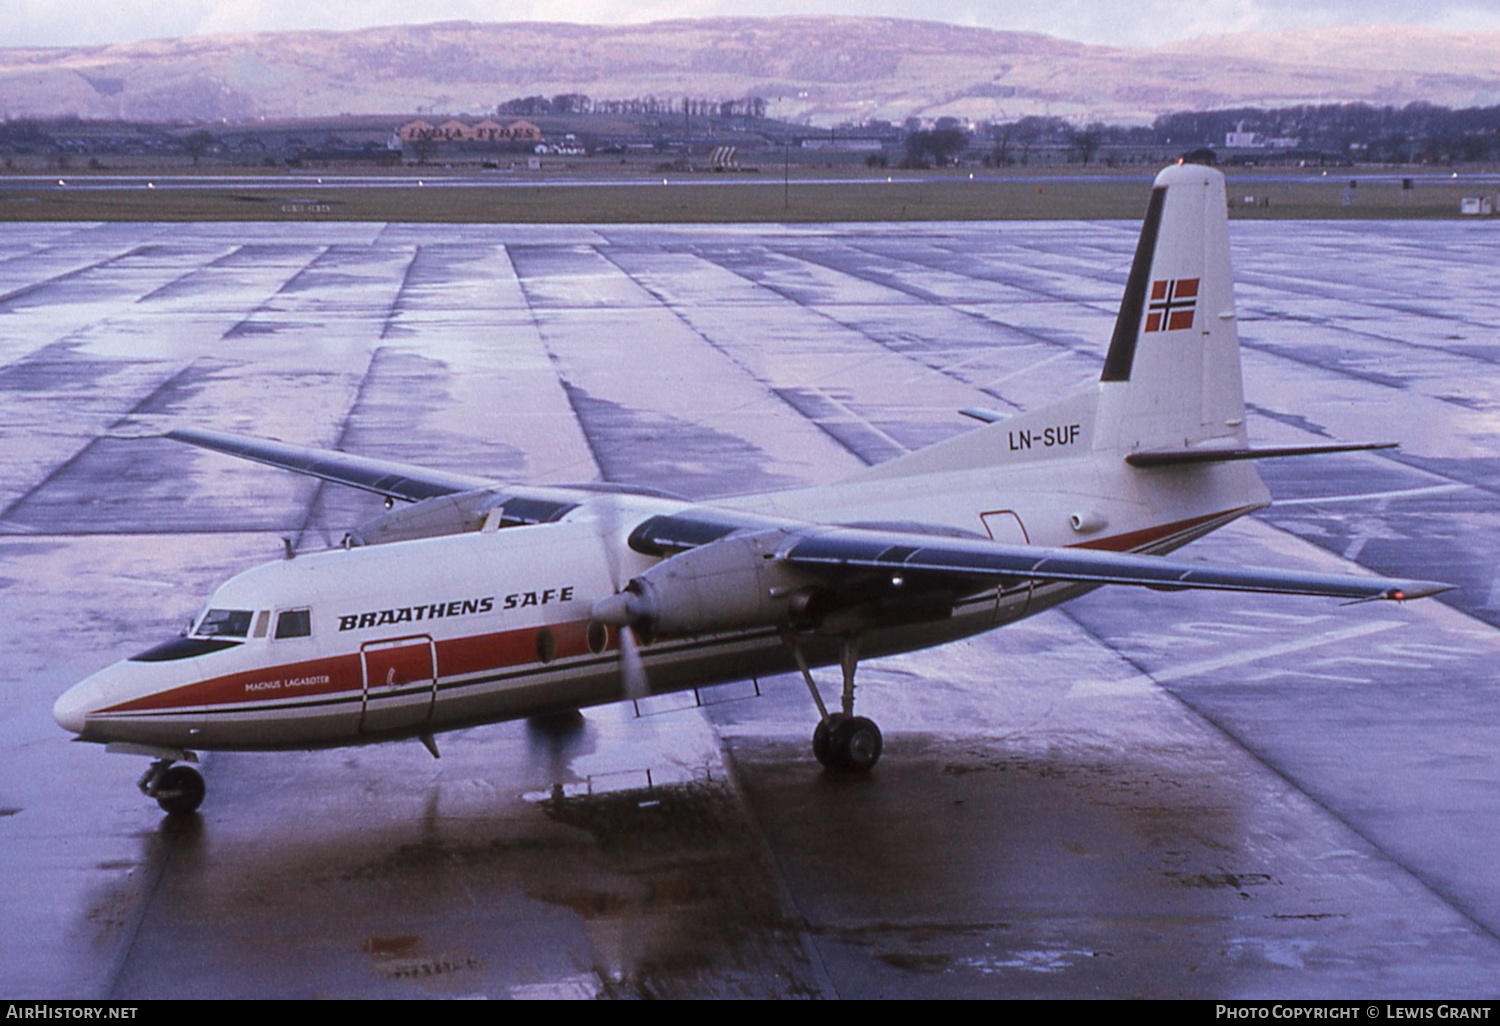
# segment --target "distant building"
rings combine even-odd
[[[529,149],[543,142],[543,133],[539,127],[527,120],[518,120],[505,125],[488,117],[472,125],[456,118],[450,118],[439,125],[420,119],[403,124],[394,132],[400,148],[408,153],[416,152],[419,162],[435,156],[438,148],[445,154],[461,154],[465,152],[485,152],[515,146]]]
[[[541,130],[534,124],[524,120],[518,120],[505,127],[507,138],[512,141],[525,142],[539,142],[543,137]]]
[[[506,138],[507,129],[492,119],[487,118],[472,126],[471,130],[473,138],[480,141],[491,142],[501,141]]]
[[[1244,122],[1240,121],[1235,129],[1227,132],[1225,138],[1225,148],[1260,148],[1265,146],[1265,140],[1262,134],[1245,130]]]
[[[800,146],[803,150],[840,152],[877,152],[885,149],[886,143],[882,138],[858,137],[849,136],[833,138],[806,138],[801,141]]]
[[[1262,133],[1246,131],[1242,120],[1234,130],[1227,132],[1225,138],[1225,147],[1233,149],[1278,149],[1287,150],[1296,148],[1300,141],[1294,137],[1267,137]]]
[[[410,142],[420,140],[430,140],[438,137],[438,130],[434,125],[424,120],[416,120],[402,125],[397,131],[397,136],[404,142]]]
[[[403,140],[412,140],[421,138],[455,142],[473,141],[496,142],[510,141],[531,142],[542,140],[543,132],[534,124],[525,120],[518,120],[504,126],[489,117],[471,126],[456,118],[446,120],[439,126],[435,126],[429,121],[418,119],[400,126],[395,133]]]

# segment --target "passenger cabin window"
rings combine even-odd
[[[274,637],[280,639],[308,637],[311,633],[310,609],[305,609],[283,610],[278,614]]]
[[[244,638],[250,629],[253,613],[249,610],[236,610],[210,609],[201,620],[195,633],[197,637]]]

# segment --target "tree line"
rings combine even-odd
[[[582,93],[569,93],[552,96],[536,95],[509,99],[498,105],[497,114],[525,116],[585,114],[670,116],[684,114],[691,117],[703,117],[765,119],[768,101],[758,96],[730,99],[715,99],[696,97],[675,98],[650,96],[625,99],[594,99]]]
[[[1172,114],[1158,118],[1152,128],[1165,141],[1222,145],[1227,132],[1241,129],[1274,138],[1297,139],[1299,146],[1356,154],[1363,160],[1396,163],[1424,162],[1429,163],[1473,162],[1500,159],[1500,106],[1453,109],[1421,101],[1398,107],[1356,103],[1294,106],[1274,109],[1244,108]]]
[[[999,165],[1025,164],[1035,149],[1067,150],[1070,160],[1087,165],[1104,149],[1114,147],[1223,148],[1229,132],[1242,131],[1289,142],[1289,148],[1335,154],[1366,162],[1446,164],[1450,163],[1500,161],[1500,106],[1453,109],[1427,103],[1412,103],[1401,107],[1353,103],[1295,106],[1269,109],[1248,107],[1174,113],[1160,116],[1149,126],[1110,125],[1098,122],[1080,125],[1059,117],[1034,116],[980,126],[977,146],[988,140],[985,162]]]

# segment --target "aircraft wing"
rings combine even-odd
[[[813,525],[703,508],[648,519],[636,528],[629,543],[644,554],[675,556],[737,534],[772,531],[782,533],[773,558],[814,573],[835,589],[856,588],[867,591],[941,589],[957,596],[973,595],[991,588],[1017,586],[1029,581],[1135,585],[1167,590],[1204,589],[1327,596],[1355,600],[1423,598],[1453,588],[1441,582],[1333,574],[1176,560],[1156,556],[1078,548],[1050,548],[999,543],[942,527],[895,525],[894,529]]]
[[[495,481],[406,464],[299,446],[287,443],[200,429],[175,429],[165,433],[164,437],[222,453],[375,493],[390,498],[414,502],[439,496],[493,487]]]
[[[878,571],[952,586],[957,594],[968,594],[1001,584],[1025,581],[1136,585],[1168,590],[1205,589],[1325,596],[1356,600],[1420,598],[1446,591],[1453,586],[1440,582],[1345,575],[1172,560],[1157,556],[1073,548],[1043,548],[995,543],[987,540],[835,528],[811,532],[782,549],[778,555],[789,563],[839,577],[862,571]]]

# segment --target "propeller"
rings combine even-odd
[[[609,517],[608,528],[603,537],[611,582],[615,590],[613,594],[594,603],[589,614],[593,621],[615,629],[618,641],[622,687],[626,698],[636,701],[650,695],[649,683],[634,627],[649,620],[649,610],[645,601],[642,586],[634,580],[623,582],[619,554],[616,549],[618,530],[618,509]]]
[[[628,625],[622,625],[618,631],[620,654],[620,665],[623,687],[626,697],[634,701],[649,696],[649,685],[643,661],[640,655],[633,628]]]
[[[634,700],[649,695],[649,685],[635,629],[650,622],[651,605],[643,583],[633,579],[613,594],[594,603],[591,609],[591,617],[594,621],[616,629],[619,642],[621,676],[626,696]]]

